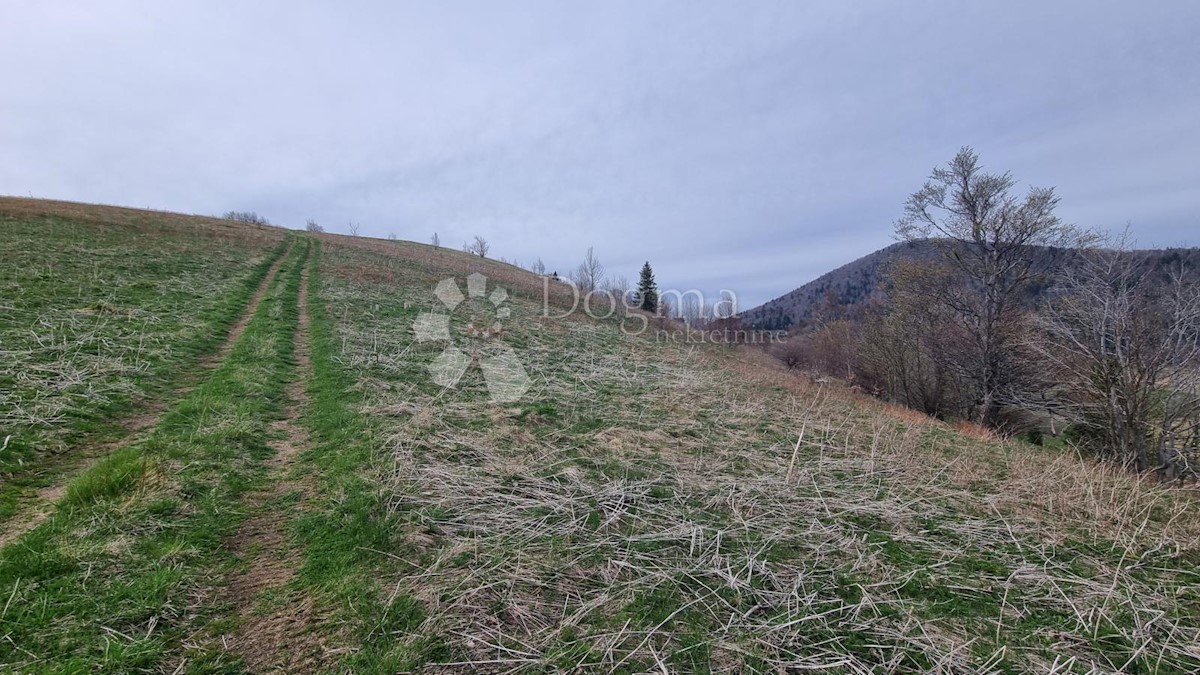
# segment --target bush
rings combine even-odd
[[[269,221],[265,218],[260,216],[255,212],[251,211],[242,212],[236,211],[227,211],[222,217],[227,220],[244,223],[263,226],[270,225]]]
[[[807,346],[801,339],[793,338],[772,347],[771,354],[780,361],[790,370],[802,368],[809,364],[810,359]]]

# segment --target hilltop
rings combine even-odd
[[[1200,509],[1190,491],[1163,487],[1074,455],[999,438],[971,425],[951,425],[787,372],[758,349],[665,342],[575,313],[558,319],[570,302],[568,290],[511,265],[419,243],[297,232],[177,214],[0,198],[0,241],[10,262],[0,273],[0,440],[3,624],[0,669],[22,672],[520,672],[1022,672],[1196,672],[1200,667]],[[869,283],[882,257],[833,277],[829,287]],[[543,315],[543,288],[559,311]]]

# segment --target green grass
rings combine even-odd
[[[124,432],[118,423],[140,400],[169,397],[171,388],[184,381],[203,355],[212,354],[281,249],[274,241],[257,238],[217,240],[198,232],[163,227],[150,232],[100,226],[94,223],[51,216],[17,218],[0,216],[0,246],[7,255],[0,277],[0,409],[0,522],[12,516],[31,489],[57,481],[62,469],[79,462],[77,448],[121,438]]]
[[[311,402],[302,420],[311,433],[312,450],[301,459],[318,480],[318,498],[294,524],[294,538],[304,543],[305,560],[295,583],[335,609],[335,621],[358,648],[345,665],[375,673],[403,669],[414,660],[407,654],[391,654],[390,646],[399,637],[415,629],[424,618],[423,606],[408,595],[387,596],[376,575],[389,567],[390,556],[405,555],[400,518],[388,511],[384,495],[371,475],[379,469],[373,449],[375,440],[366,418],[357,411],[358,396],[353,390],[353,381],[339,364],[338,343],[322,292],[322,273],[315,257],[309,278],[309,306],[313,373],[307,387]]]
[[[217,585],[231,561],[222,544],[246,513],[240,502],[247,490],[262,482],[271,422],[280,412],[285,384],[293,378],[292,339],[297,320],[296,296],[308,247],[303,240],[293,249],[240,340],[212,375],[166,412],[159,425],[144,442],[115,451],[69,484],[66,496],[48,521],[4,549],[0,561],[0,588],[9,589],[12,599],[0,620],[7,639],[0,643],[0,662],[22,672],[133,672],[145,669],[172,669],[167,664],[185,657],[193,670],[225,670],[236,665],[228,654],[201,638],[228,621],[214,601]],[[193,647],[183,654],[185,641]]]

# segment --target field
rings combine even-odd
[[[207,356],[211,356],[264,273],[284,234],[279,230],[236,227],[214,220],[198,227],[197,219],[121,209],[6,199],[0,203],[0,244],[5,252],[5,264],[0,270],[0,350],[4,354],[0,369],[0,473],[5,479],[0,491],[0,521],[14,517],[23,501],[37,498],[36,489],[52,486],[60,471],[87,459],[71,449],[121,439],[135,427],[146,425],[181,381]]]
[[[176,215],[0,198],[0,237],[12,263],[0,275],[0,438],[4,438],[0,567],[0,669],[16,672],[834,672],[1101,672],[1188,673],[1200,671],[1200,508],[1191,492],[1162,488],[1081,458],[948,425],[784,372],[758,351],[661,341],[621,331],[618,320],[564,316],[565,288],[553,288],[552,318],[543,317],[542,279],[509,265],[415,243],[294,233]],[[447,388],[429,367],[454,362],[451,346],[484,357]],[[467,296],[451,312],[433,291],[447,278]],[[429,312],[450,314],[448,334],[427,329]]]

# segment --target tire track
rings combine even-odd
[[[298,298],[298,323],[293,339],[296,367],[294,379],[287,386],[287,403],[282,418],[273,425],[282,438],[272,444],[275,454],[265,462],[269,473],[269,485],[248,498],[253,513],[226,544],[247,566],[233,575],[223,593],[240,619],[235,630],[221,639],[226,648],[243,659],[249,672],[274,672],[303,673],[317,670],[328,661],[331,654],[321,637],[311,631],[321,619],[310,597],[286,597],[282,605],[267,612],[255,611],[264,591],[286,588],[301,564],[300,552],[289,546],[288,539],[290,513],[275,503],[292,492],[299,492],[302,498],[311,494],[311,484],[290,476],[300,454],[310,447],[307,430],[299,423],[301,412],[308,404],[307,383],[312,376],[308,305],[309,264],[307,257],[302,271]]]
[[[270,287],[279,270],[288,258],[292,250],[297,245],[293,240],[273,263],[248,302],[242,313],[228,331],[224,340],[217,352],[203,359],[201,363],[208,367],[212,367],[224,360],[245,331]]]
[[[68,486],[73,479],[87,470],[112,451],[140,441],[146,432],[155,427],[170,404],[162,399],[146,402],[138,413],[125,417],[118,423],[122,431],[118,439],[83,448],[77,453],[78,461],[54,484],[38,489],[23,508],[21,513],[8,520],[0,534],[0,549],[38,526],[52,515],[56,503],[64,497]],[[294,241],[277,256],[234,323],[228,330],[222,343],[216,352],[200,359],[197,364],[200,373],[205,374],[217,366],[229,353],[246,328],[277,274],[295,245]],[[175,388],[173,400],[193,390],[192,385]],[[198,381],[204,378],[198,374],[194,379]]]

